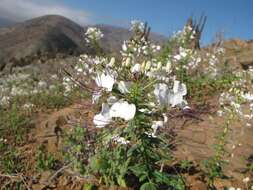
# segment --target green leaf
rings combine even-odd
[[[135,176],[139,178],[139,181],[143,181],[147,179],[148,175],[148,171],[147,173],[148,170],[146,166],[144,165],[136,165],[134,166],[133,166],[129,168],[133,173]]]
[[[117,184],[118,182],[119,186],[123,187],[127,187],[126,183],[123,177],[121,176],[120,175],[117,179]]]
[[[157,171],[153,172],[153,175],[156,181],[156,183],[163,184],[165,184],[171,187],[173,187],[173,189],[178,190],[184,190],[185,188],[183,180],[179,177],[177,176],[171,175]]]
[[[149,182],[145,183],[140,187],[140,190],[157,190],[157,185],[153,183]]]

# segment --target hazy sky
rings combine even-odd
[[[183,26],[189,16],[197,18],[203,14],[207,16],[208,18],[204,32],[203,39],[204,43],[209,42],[214,39],[216,32],[224,32],[225,38],[234,38],[253,39],[253,0],[0,0],[0,16],[4,16],[12,19],[21,21],[22,20],[46,14],[62,14],[72,19],[81,24],[94,23],[103,23],[122,26],[126,27],[129,26],[129,20],[138,19],[149,23],[153,31],[161,33],[168,36]]]

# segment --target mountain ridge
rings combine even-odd
[[[0,71],[8,64],[15,65],[24,65],[38,58],[42,55],[50,57],[54,57],[59,53],[67,55],[85,53],[89,54],[94,52],[85,41],[84,36],[85,31],[89,26],[82,27],[71,20],[62,16],[56,15],[44,15],[46,16],[39,17],[8,27],[0,28],[0,46],[1,50],[0,57]],[[105,52],[120,52],[122,42],[130,37],[131,34],[129,30],[123,28],[107,25],[94,25],[99,27],[104,34],[104,38],[101,41],[101,45]],[[161,44],[167,39],[161,35],[151,34],[151,38],[152,40]]]

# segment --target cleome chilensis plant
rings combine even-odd
[[[129,41],[125,41],[122,46],[122,60],[117,60],[113,57],[109,59],[105,58],[84,56],[80,57],[80,64],[77,69],[82,73],[89,75],[92,80],[94,85],[88,89],[92,91],[92,103],[100,105],[100,111],[94,115],[93,122],[97,129],[96,144],[86,146],[95,147],[94,154],[87,158],[87,165],[86,169],[87,173],[99,177],[100,182],[109,186],[114,185],[119,185],[125,187],[131,185],[128,178],[134,178],[141,189],[159,189],[163,186],[175,189],[184,189],[184,184],[182,178],[177,176],[169,174],[163,171],[163,163],[171,159],[170,151],[168,146],[162,136],[158,135],[159,128],[165,127],[168,120],[166,113],[170,108],[175,107],[183,109],[187,108],[187,102],[184,97],[187,93],[186,85],[179,80],[172,73],[171,61],[161,62],[157,59],[159,54],[160,46],[151,43],[148,39],[149,30],[145,24],[138,21],[134,21],[131,29],[134,35]],[[86,37],[101,36],[93,34]]]
[[[237,114],[248,119],[252,119],[252,114],[243,115],[239,105],[253,100],[250,90],[245,87],[244,91],[239,91],[237,87],[240,81],[247,81],[244,77],[253,77],[248,73],[226,74],[223,67],[217,67],[224,52],[223,48],[216,46],[207,53],[192,48],[189,44],[195,37],[195,30],[190,26],[186,26],[180,31],[171,37],[170,43],[163,48],[153,43],[149,39],[150,28],[145,24],[139,21],[133,21],[131,30],[133,34],[131,38],[123,43],[120,58],[103,56],[99,47],[99,40],[104,36],[98,28],[89,28],[86,33],[86,42],[93,44],[100,53],[96,56],[81,55],[79,60],[74,69],[74,75],[69,75],[64,78],[65,83],[69,89],[73,86],[79,86],[92,93],[92,103],[96,112],[92,118],[95,129],[76,127],[67,144],[66,158],[72,165],[73,169],[84,175],[93,176],[102,184],[109,186],[133,187],[141,190],[174,189],[182,190],[186,188],[183,177],[177,174],[168,172],[165,165],[172,162],[173,156],[166,136],[161,131],[166,128],[169,120],[167,113],[173,109],[186,111],[191,109],[188,99],[193,98],[196,92],[203,91],[203,86],[215,88],[217,93],[221,93],[219,115],[227,118],[224,130],[218,143],[219,147],[215,149],[217,154],[205,165],[210,171],[205,172],[209,180],[210,187],[213,187],[214,179],[221,176],[223,153],[229,127]],[[202,68],[204,73],[198,74],[198,68]],[[217,175],[216,172],[217,165],[219,170]],[[246,120],[246,126],[250,124]],[[226,93],[220,91],[225,89]],[[211,171],[213,166],[215,171]]]

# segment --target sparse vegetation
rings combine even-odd
[[[77,62],[63,70],[64,76],[51,76],[43,80],[31,75],[19,74],[10,75],[0,83],[0,182],[6,182],[7,177],[12,183],[5,185],[5,189],[20,189],[29,187],[27,181],[39,184],[42,173],[48,171],[50,175],[44,183],[48,188],[57,178],[67,175],[78,181],[84,190],[93,190],[102,187],[111,188],[115,187],[145,190],[171,189],[182,190],[190,188],[189,178],[194,175],[199,176],[194,180],[202,180],[207,189],[219,189],[216,182],[227,177],[225,165],[229,167],[229,162],[232,150],[228,148],[231,144],[230,133],[233,129],[233,125],[238,121],[247,127],[251,127],[253,115],[252,69],[234,72],[224,58],[224,49],[221,42],[200,50],[196,27],[188,23],[181,31],[170,37],[164,48],[149,41],[150,28],[145,23],[134,21],[131,29],[133,34],[131,38],[123,43],[120,57],[112,57],[106,54],[100,46],[99,40],[104,37],[101,31],[96,28],[89,28],[86,34],[86,41],[98,51],[96,55],[81,55]],[[179,157],[177,152],[178,146],[177,135],[188,127],[184,125],[189,121],[198,128],[198,122],[211,122],[214,118],[225,124],[215,130],[214,155],[207,153],[203,162],[195,163],[195,160]],[[23,175],[29,165],[41,176],[31,179]],[[247,176],[241,182],[248,190],[252,179]],[[252,175],[253,169],[252,160],[246,165],[248,174]],[[76,111],[69,115],[69,107],[81,103]],[[59,124],[58,119],[68,110],[63,124]],[[32,125],[38,125],[43,134],[35,130]],[[30,154],[34,157],[30,164],[26,163]],[[57,152],[57,160],[54,153],[47,151],[49,147]],[[12,175],[21,179],[12,182]],[[207,100],[214,99],[219,102],[211,103]],[[83,104],[84,100],[88,105],[85,111]],[[36,144],[36,148],[30,149],[32,143]],[[177,126],[181,121],[185,123],[181,127]],[[175,127],[171,121],[176,121]],[[6,174],[3,180],[1,174]],[[234,187],[222,187],[229,189]]]
[[[49,153],[46,152],[45,147],[41,146],[38,149],[36,157],[36,168],[40,171],[50,170],[55,168],[56,166],[56,161],[53,155]]]

